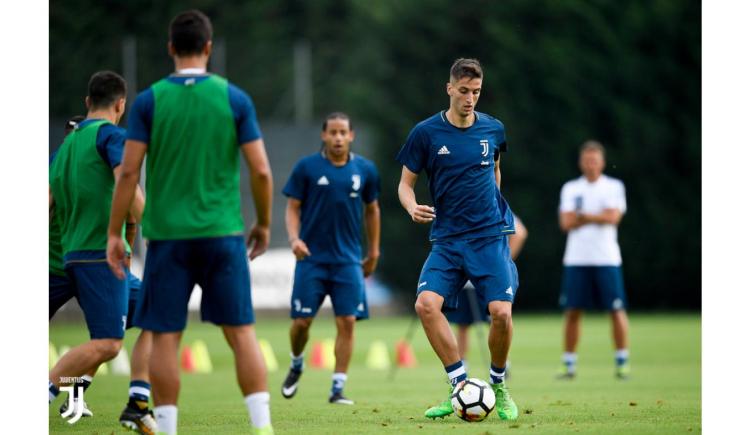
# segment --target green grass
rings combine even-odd
[[[387,381],[387,372],[368,370],[365,366],[367,350],[372,340],[383,339],[391,347],[406,331],[409,318],[378,318],[357,324],[355,351],[346,388],[347,395],[357,402],[353,407],[329,405],[326,400],[330,383],[330,371],[306,369],[299,391],[293,400],[284,400],[279,392],[288,362],[288,320],[260,318],[257,326],[258,336],[270,340],[281,369],[269,374],[273,425],[277,434],[422,433],[492,434],[509,433],[555,434],[560,433],[620,434],[647,433],[697,433],[701,431],[700,317],[696,314],[683,315],[632,315],[631,320],[631,359],[634,375],[630,381],[617,381],[613,376],[613,354],[610,343],[608,319],[600,314],[585,317],[579,355],[579,376],[573,381],[554,380],[560,357],[561,317],[545,315],[519,315],[514,318],[515,335],[511,353],[512,376],[508,383],[521,412],[518,422],[501,422],[495,414],[483,422],[469,424],[455,417],[430,422],[423,417],[424,410],[444,397],[446,388],[444,371],[420,328],[415,335],[413,345],[419,364],[416,369],[399,369],[393,382]],[[214,367],[212,374],[183,374],[179,408],[179,434],[232,434],[248,432],[248,417],[236,383],[231,354],[219,330],[211,325],[191,322],[186,331],[183,343],[201,339],[207,343]],[[116,420],[126,400],[128,377],[111,375],[97,376],[85,397],[96,416],[69,426],[57,413],[61,398],[49,407],[49,433],[74,433],[97,434],[123,433]],[[57,346],[79,344],[88,337],[83,325],[52,322],[49,339]],[[486,379],[488,375],[472,330],[472,347],[469,359],[469,375]],[[332,317],[320,317],[312,328],[311,341],[335,337]],[[129,349],[137,332],[131,331],[125,337]]]

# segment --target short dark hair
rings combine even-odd
[[[174,17],[170,23],[169,30],[169,39],[175,52],[179,56],[183,56],[196,55],[201,53],[208,42],[211,41],[213,31],[211,21],[205,14],[198,10],[193,9],[181,13]]]
[[[327,128],[328,120],[339,119],[348,121],[350,131],[353,130],[353,126],[352,122],[350,118],[346,113],[342,112],[332,112],[326,117],[322,125],[322,129],[324,132]]]
[[[85,120],[85,116],[79,115],[77,115],[72,117],[66,121],[64,129],[65,135],[69,134],[69,133],[77,128],[78,124],[84,120]]]
[[[125,81],[121,76],[114,72],[110,71],[99,71],[92,75],[88,83],[88,97],[92,109],[106,108],[111,106],[120,98],[125,98],[127,94],[127,86]]]
[[[606,157],[605,149],[601,143],[595,140],[591,139],[586,141],[581,145],[580,149],[579,154],[582,154],[589,151],[597,151],[601,153],[602,157]]]
[[[460,58],[455,60],[450,70],[450,79],[456,81],[457,81],[465,77],[472,79],[477,78],[481,79],[483,77],[483,73],[481,65],[477,59],[471,58]]]

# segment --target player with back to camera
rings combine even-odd
[[[150,370],[154,394],[154,412],[160,432],[172,435],[177,432],[177,401],[180,385],[178,353],[182,332],[186,328],[188,299],[196,283],[202,287],[201,318],[220,326],[233,353],[238,382],[255,433],[272,434],[266,368],[255,334],[248,259],[243,236],[244,224],[241,211],[239,158],[242,154],[250,170],[250,180],[257,218],[247,240],[251,260],[264,253],[269,243],[271,216],[272,176],[252,101],[247,94],[223,78],[206,72],[212,45],[212,26],[208,17],[199,11],[191,10],[177,15],[170,23],[168,49],[177,70],[139,94],[131,110],[122,174],[116,186],[108,234],[107,258],[111,269],[121,276],[124,257],[123,241],[117,229],[123,222],[146,154],[146,190],[148,198],[143,218],[143,236],[149,240],[144,272],[143,297],[137,307],[134,320],[136,325],[154,333]]]
[[[608,310],[610,314],[615,352],[615,376],[625,380],[630,374],[628,343],[628,319],[626,311],[626,299],[621,265],[622,261],[617,235],[617,228],[626,210],[625,186],[621,181],[603,174],[605,166],[605,149],[598,141],[588,140],[582,146],[579,153],[579,167],[583,175],[564,184],[560,197],[559,220],[561,230],[567,233],[560,303],[564,310],[564,350],[559,378],[572,379],[576,374],[577,355],[576,350],[580,334],[582,313],[584,309],[598,308]]]
[[[476,59],[461,59],[454,61],[446,88],[450,103],[448,108],[415,125],[396,158],[403,166],[398,192],[402,205],[415,223],[433,223],[430,236],[432,251],[425,262],[417,284],[417,299],[415,308],[431,346],[443,364],[450,383],[449,398],[424,412],[427,418],[444,417],[453,413],[450,397],[453,387],[467,377],[452,331],[442,309],[455,309],[457,295],[468,279],[472,281],[485,312],[489,312],[491,321],[488,344],[491,356],[490,383],[495,394],[498,414],[502,420],[516,420],[519,412],[504,381],[506,362],[512,338],[512,304],[518,285],[517,270],[510,256],[507,236],[515,231],[511,209],[500,193],[500,153],[507,150],[504,125],[497,119],[475,110],[481,91],[483,75],[481,66]],[[418,203],[413,189],[421,170],[426,171],[434,207]]]
[[[145,434],[155,433],[156,424],[148,407],[150,388],[148,373],[148,360],[151,349],[151,333],[142,330],[133,347],[131,358],[131,369],[128,402],[120,417],[121,424],[135,431]],[[70,279],[65,275],[59,224],[53,210],[49,225],[49,320],[69,300],[74,297],[78,299],[77,293]],[[106,125],[97,132],[97,150],[108,157],[120,158],[125,138],[125,131]],[[82,398],[78,397],[79,386],[85,392],[91,385],[98,366],[91,369],[81,377],[81,382],[74,385],[74,394],[73,403],[75,407],[82,406],[82,417],[92,417],[93,413]],[[128,311],[125,329],[132,327],[132,318],[138,296],[140,295],[141,281],[128,270]],[[126,239],[129,245],[133,247],[138,219],[130,212],[126,226]],[[65,132],[66,136],[77,128],[87,117],[78,115],[65,122]],[[60,408],[60,415],[67,414],[69,401],[65,399]],[[138,203],[142,203],[142,194],[139,187],[137,191]],[[50,165],[56,156],[56,152],[50,156]],[[109,142],[120,145],[106,148]]]
[[[100,364],[114,358],[120,350],[128,316],[128,281],[113,274],[106,265],[106,231],[115,180],[120,175],[125,133],[117,125],[125,109],[126,83],[118,74],[107,71],[94,73],[89,82],[86,103],[88,111],[86,118],[75,125],[51,160],[49,173],[50,191],[50,220],[51,272],[61,267],[56,258],[58,237],[65,276],[50,274],[50,319],[69,298],[76,297],[84,313],[91,339],[88,343],[75,347],[65,354],[50,371],[49,394],[50,403],[58,395],[61,378],[68,377],[80,378],[84,390],[91,382],[93,376]],[[153,433],[155,425],[148,409],[147,395],[137,415],[132,415],[134,425],[145,433]],[[138,187],[133,185],[130,195],[135,198],[126,209],[136,221],[140,219],[143,209],[143,197]],[[134,358],[147,357],[150,350],[150,335],[142,332],[137,342]],[[141,385],[148,385],[148,373],[145,364],[134,364],[131,380]],[[76,407],[83,406],[82,413],[93,415],[82,402],[74,402]],[[121,223],[119,231],[124,231]]]
[[[292,250],[297,259],[292,296],[290,340],[291,344],[291,366],[282,387],[282,394],[286,399],[295,396],[303,369],[304,348],[308,340],[311,324],[326,295],[331,298],[337,330],[335,349],[336,360],[329,402],[336,404],[354,404],[342,394],[354,343],[354,323],[369,316],[363,279],[374,272],[379,257],[380,213],[378,201],[379,189],[379,176],[375,166],[371,161],[351,152],[351,144],[355,135],[349,115],[335,111],[324,120],[321,135],[323,149],[300,160],[295,166],[283,191],[288,198],[286,225]],[[362,260],[361,233],[363,213],[368,245],[367,256]]]

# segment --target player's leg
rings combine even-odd
[[[367,319],[369,315],[364,284],[364,277],[362,268],[360,264],[329,265],[327,284],[334,312],[337,331],[335,346],[335,366],[329,398],[329,403],[350,405],[355,403],[343,394],[354,344],[354,329],[356,321]]]
[[[127,309],[127,292],[125,282],[117,279],[108,268],[105,262],[95,262],[70,265],[66,272],[77,295],[89,330],[91,340],[70,350],[57,363],[49,373],[49,393],[50,403],[59,393],[60,379],[66,377],[79,377],[96,371],[99,365],[114,358],[121,348]]]
[[[245,243],[242,236],[230,236],[196,241],[197,263],[203,265],[203,271],[198,281],[204,291],[201,303],[201,318],[221,326],[227,341],[234,354],[238,383],[244,398],[251,424],[255,430],[261,430],[272,433],[270,413],[270,397],[267,386],[267,373],[264,359],[255,333],[250,281],[250,273]]]
[[[473,287],[470,288],[468,283],[457,295],[457,309],[446,312],[445,315],[450,324],[456,325],[456,339],[460,358],[463,362],[466,369],[468,369],[466,358],[468,352],[469,342],[469,337],[468,332],[471,325],[475,321],[467,291],[475,291]]]
[[[564,311],[563,332],[563,353],[561,359],[561,367],[557,375],[558,379],[572,379],[576,376],[577,354],[577,347],[580,337],[583,312],[584,308],[592,308],[594,300],[594,280],[592,268],[585,266],[565,266],[563,270],[561,289],[560,304]]]
[[[455,244],[439,244],[435,243],[424,265],[418,281],[418,291],[415,309],[420,319],[426,335],[434,351],[442,363],[446,372],[450,383],[448,398],[437,405],[430,408],[424,413],[427,418],[441,418],[454,413],[450,402],[450,395],[455,385],[467,377],[465,368],[459,354],[455,337],[445,316],[442,312],[444,302],[449,309],[456,309],[456,292],[460,290],[466,281],[461,264],[461,256]]]
[[[563,328],[564,342],[564,350],[562,358],[563,366],[560,373],[560,378],[574,378],[576,371],[577,355],[576,351],[580,336],[581,324],[581,319],[584,311],[580,309],[567,309],[564,313],[564,324]]]
[[[513,334],[512,306],[518,286],[518,277],[516,268],[511,258],[507,237],[474,240],[469,243],[465,252],[466,271],[477,290],[478,299],[485,301],[486,310],[489,312],[491,320],[488,338],[488,345],[491,357],[490,371],[490,382],[496,397],[496,406],[498,414],[502,420],[514,420],[518,418],[518,409],[508,390],[505,380],[505,372]]]
[[[55,313],[66,303],[71,299],[76,296],[76,291],[70,279],[65,275],[61,275],[53,273],[49,273],[49,319],[51,320]],[[78,393],[80,388],[85,393],[92,383],[96,369],[90,369],[87,373],[80,377],[80,382],[76,382],[73,386],[73,404],[78,407],[77,401],[79,400]],[[93,413],[88,407],[85,401],[82,401],[82,417],[92,417]],[[66,397],[63,401],[59,410],[60,414],[66,414],[70,400]]]
[[[595,268],[596,286],[601,296],[604,307],[609,310],[612,323],[612,328],[613,340],[615,347],[615,373],[618,378],[625,379],[630,376],[628,330],[628,319],[625,307],[626,301],[621,267],[617,266],[603,266]]]
[[[289,370],[282,385],[282,396],[289,399],[296,394],[301,376],[304,369],[304,350],[309,338],[310,327],[326,293],[324,282],[326,275],[325,266],[313,263],[309,261],[298,261],[295,267],[295,277],[292,291],[290,315],[292,322],[290,329],[291,360]]]
[[[466,365],[466,357],[468,353],[469,345],[469,336],[468,332],[471,325],[469,324],[457,324],[456,336],[458,349],[461,360],[464,361],[464,365]]]
[[[192,241],[183,240],[169,241],[161,241],[151,240],[147,251],[141,293],[133,317],[134,326],[151,333],[151,349],[148,361],[148,381],[150,382],[156,420],[159,432],[172,435],[177,433],[178,410],[177,403],[180,387],[178,352],[183,331],[187,323],[187,309],[189,298],[195,283],[192,271],[200,269],[200,261],[193,262],[193,248]],[[139,349],[135,354],[139,360],[145,356],[147,349]],[[147,335],[140,335],[141,346],[147,347]],[[142,361],[136,361],[136,367],[140,372]]]
[[[119,418],[119,423],[123,426],[143,434],[155,433],[158,429],[157,424],[148,406],[151,393],[151,386],[149,372],[149,361],[152,349],[153,334],[149,331],[141,330],[132,349],[130,363],[131,367],[130,380],[128,391],[128,400]],[[138,300],[142,293],[142,284],[140,280],[128,272],[129,290],[127,328],[131,328],[133,324],[133,319]]]

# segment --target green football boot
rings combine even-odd
[[[497,412],[501,420],[516,420],[518,417],[518,409],[509,392],[507,387],[504,382],[497,384],[490,384],[495,394]]]
[[[425,417],[432,419],[443,418],[450,415],[454,413],[453,408],[451,404],[451,396],[453,392],[453,386],[449,384],[449,395],[448,399],[435,406],[431,407],[425,411]]]
[[[556,376],[557,379],[564,380],[566,379],[571,380],[575,378],[576,372],[575,365],[570,366],[564,363],[562,363],[560,368]]]
[[[630,378],[631,371],[630,364],[626,362],[627,363],[621,364],[616,366],[615,376],[619,379],[624,380],[626,380]]]

